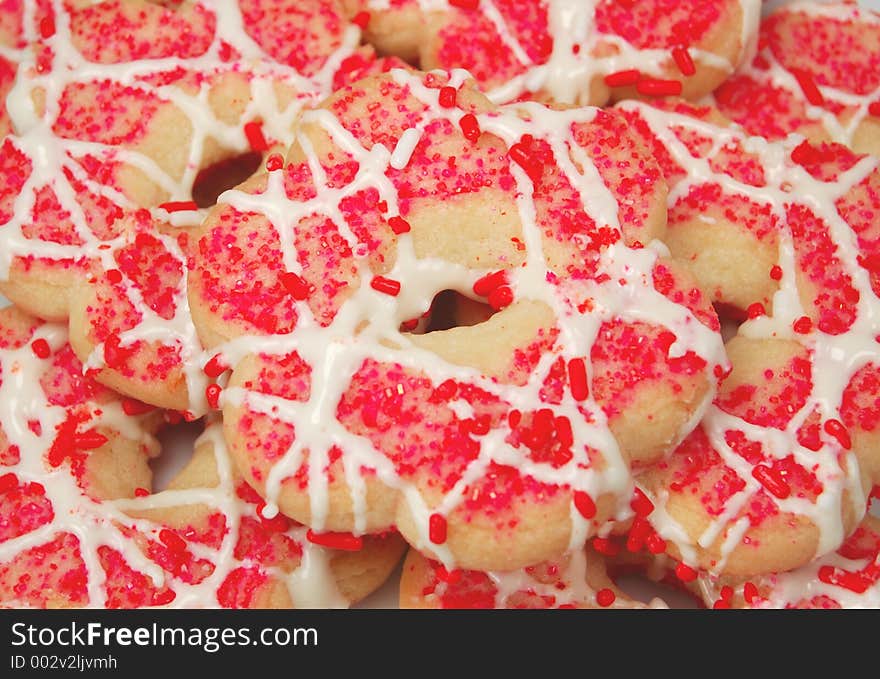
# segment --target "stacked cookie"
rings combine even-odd
[[[816,36],[880,35],[877,17],[854,6],[795,5],[769,17],[759,31],[760,2],[600,2],[229,0],[164,5],[143,0],[24,2],[2,17],[3,154],[0,158],[0,290],[15,304],[0,317],[0,601],[7,606],[327,607],[355,603],[383,585],[408,547],[399,584],[401,605],[419,607],[645,607],[615,584],[618,573],[637,572],[674,582],[712,606],[877,605],[877,528],[866,518],[872,486],[879,482],[876,271],[880,176],[872,149],[878,51],[827,50]],[[164,457],[155,435],[184,421],[205,423],[190,460],[166,488],[153,487],[151,465]],[[767,85],[808,102],[766,131],[762,111],[746,111],[743,92]],[[789,47],[806,30],[816,41],[813,60]]]

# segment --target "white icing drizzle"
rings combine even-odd
[[[88,226],[86,215],[77,199],[77,191],[64,175],[67,170],[94,195],[106,198],[126,212],[148,207],[156,221],[180,226],[199,224],[207,211],[191,210],[170,213],[155,206],[137,206],[113,187],[100,185],[86,175],[79,161],[87,155],[137,168],[172,201],[189,201],[207,141],[212,139],[231,157],[251,149],[243,123],[261,120],[264,137],[287,146],[293,141],[293,122],[303,107],[314,104],[332,91],[332,81],[344,59],[353,53],[360,39],[359,29],[350,25],[341,37],[341,45],[312,77],[305,77],[291,67],[275,61],[247,34],[237,0],[201,0],[194,5],[216,19],[216,29],[204,54],[191,58],[161,58],[106,64],[88,62],[73,44],[69,15],[63,0],[52,0],[55,34],[41,40],[36,23],[36,0],[24,0],[24,36],[29,43],[50,45],[54,54],[50,71],[38,73],[36,48],[14,53],[20,63],[17,81],[8,98],[8,109],[16,134],[6,140],[29,159],[34,168],[15,200],[12,218],[0,226],[0,280],[8,278],[13,261],[20,258],[98,262],[104,271],[118,268],[113,255],[131,242],[129,235],[102,242]],[[61,113],[62,95],[73,85],[104,81],[127,85],[164,103],[171,103],[191,122],[192,132],[184,174],[178,178],[165,173],[152,158],[139,151],[60,137],[52,129]],[[124,294],[142,319],[134,328],[118,334],[122,348],[140,339],[177,349],[184,370],[193,414],[203,414],[207,408],[204,392],[207,382],[200,368],[202,350],[191,321],[186,292],[186,260],[174,237],[154,233],[185,272],[173,295],[175,313],[171,320],[160,317],[144,302],[136,285],[125,276],[123,280]],[[80,244],[67,246],[25,236],[25,228],[41,219],[34,214],[36,193],[48,186],[68,215]],[[239,123],[226,124],[212,108],[208,97],[211,86],[231,74],[246,78],[250,92]],[[173,85],[157,84],[150,79],[177,69],[205,77],[194,93]],[[86,362],[87,369],[104,367],[104,344],[100,344]],[[282,106],[275,93],[280,85],[293,92],[290,102]],[[39,116],[32,99],[34,92],[44,92],[45,112]],[[243,55],[239,58],[223,62],[221,51],[230,47]]]
[[[517,202],[527,260],[521,268],[507,270],[516,301],[542,301],[555,312],[559,334],[554,351],[546,352],[524,386],[503,385],[473,369],[450,364],[435,354],[416,346],[399,328],[402,321],[420,315],[438,292],[447,288],[471,295],[474,282],[489,271],[471,270],[436,259],[417,259],[410,234],[398,237],[393,266],[384,276],[404,283],[394,299],[371,288],[365,252],[356,260],[361,281],[327,327],[320,327],[306,302],[296,302],[297,328],[289,335],[239,338],[219,348],[228,366],[251,354],[283,355],[295,351],[312,370],[309,400],[295,401],[238,387],[225,389],[222,402],[293,424],[297,436],[293,446],[272,467],[266,479],[266,496],[270,511],[276,511],[283,482],[300,468],[308,451],[307,477],[313,529],[323,530],[330,507],[325,467],[331,447],[341,448],[347,482],[355,504],[355,533],[363,532],[366,525],[362,469],[372,470],[383,484],[400,492],[420,528],[416,549],[427,549],[447,566],[455,565],[448,547],[430,542],[428,526],[432,512],[448,515],[466,499],[464,493],[494,462],[516,468],[523,476],[597,497],[609,493],[619,498],[618,515],[628,515],[632,480],[603,412],[592,396],[578,404],[567,390],[553,414],[569,418],[574,439],[572,460],[558,468],[534,461],[524,447],[516,448],[504,441],[512,433],[506,418],[493,430],[479,437],[480,453],[462,472],[459,480],[431,509],[416,487],[399,475],[391,461],[365,437],[353,435],[336,419],[336,409],[354,374],[367,359],[426,375],[435,386],[449,379],[479,387],[513,409],[528,413],[544,406],[539,392],[552,365],[559,358],[588,357],[603,320],[642,321],[673,330],[677,340],[669,352],[673,358],[691,350],[707,362],[706,376],[726,360],[719,334],[706,328],[684,307],[674,304],[653,288],[652,273],[660,248],[631,249],[619,242],[602,251],[599,268],[609,274],[609,281],[578,282],[577,292],[595,300],[594,312],[576,313],[568,297],[573,282],[557,284],[544,258],[541,231],[536,222],[532,181],[518,165],[510,163],[518,189]],[[345,186],[328,188],[317,156],[303,133],[297,139],[312,171],[316,197],[295,203],[285,196],[280,172],[272,173],[265,191],[252,195],[230,190],[220,199],[238,211],[265,215],[274,226],[285,265],[293,272],[301,272],[292,243],[298,221],[309,214],[329,217],[355,252],[361,252],[338,206],[342,198],[373,187],[388,205],[386,218],[398,214],[397,192],[387,175],[394,153],[378,143],[367,151],[329,110],[305,111],[302,122],[314,124],[359,164],[355,177]],[[548,143],[560,168],[597,224],[618,227],[618,205],[590,158],[569,138],[573,123],[593,121],[596,109],[553,110],[536,104],[522,104],[477,116],[481,130],[498,136],[508,147],[527,133]],[[426,87],[419,75],[393,69],[391,77],[427,107],[409,139],[440,118],[458,124],[465,111],[440,107],[438,89]],[[572,507],[571,549],[579,549],[595,528]],[[588,460],[587,447],[602,452],[605,468],[597,469]],[[468,76],[462,70],[450,73],[450,85],[459,88]]]
[[[525,68],[524,72],[488,94],[495,103],[510,102],[533,92],[547,92],[556,102],[573,104],[586,102],[589,97],[590,86],[594,79],[623,70],[637,69],[647,76],[664,77],[663,64],[670,61],[670,51],[662,49],[640,49],[618,35],[601,33],[595,27],[595,16],[599,0],[541,0],[546,7],[549,34],[553,41],[552,53],[544,64],[534,63],[528,55],[514,27],[508,25],[492,0],[482,0],[474,11],[481,12],[494,27],[501,42]],[[761,10],[761,0],[738,0],[742,15],[740,56],[746,56],[753,47]],[[689,52],[697,66],[704,65],[732,72],[739,66],[741,60],[734,63],[706,48],[689,46]],[[447,11],[451,9],[445,0],[412,0],[412,4],[425,13]],[[367,0],[366,7],[374,11],[389,11],[389,0]],[[599,57],[600,48],[614,53]]]
[[[839,419],[843,393],[855,374],[869,363],[880,366],[880,345],[874,340],[880,333],[880,303],[872,290],[867,272],[858,264],[859,252],[855,234],[836,209],[835,203],[880,166],[879,160],[866,156],[832,182],[817,181],[791,159],[791,152],[804,138],[795,135],[780,143],[748,136],[736,125],[722,128],[688,115],[665,111],[643,103],[627,102],[619,106],[638,114],[686,174],[669,193],[669,207],[674,207],[692,188],[704,184],[719,184],[725,196],[739,195],[754,203],[769,206],[779,225],[779,265],[783,274],[767,314],[743,323],[738,334],[753,339],[784,339],[798,342],[811,352],[812,390],[802,409],[793,415],[784,430],[750,424],[712,404],[700,424],[721,459],[746,485],[731,497],[696,542],[664,511],[668,492],[656,493],[656,509],[649,519],[662,537],[676,544],[686,562],[695,563],[697,546],[707,548],[722,536],[721,556],[712,571],[721,572],[731,551],[739,544],[749,525],[738,518],[762,486],[752,475],[753,466],[729,447],[724,435],[731,431],[744,433],[749,441],[761,442],[766,457],[780,459],[792,455],[797,463],[815,475],[824,488],[814,502],[793,495],[783,500],[767,494],[780,510],[808,518],[821,532],[816,557],[833,552],[844,540],[844,493],[849,493],[850,506],[857,519],[865,514],[866,502],[854,454],[843,450],[834,438],[822,431],[822,448],[816,452],[799,445],[797,431],[815,411],[823,421]],[[805,314],[796,285],[797,270],[792,232],[787,222],[786,206],[805,205],[825,224],[836,248],[835,255],[860,294],[856,319],[847,332],[833,336],[815,328],[807,335],[795,333],[791,324]],[[709,166],[717,151],[735,141],[763,167],[766,185],[755,188]],[[713,141],[711,149],[696,158],[675,132],[694,132]]]
[[[302,563],[290,573],[265,565],[247,555],[239,559],[235,554],[242,517],[258,518],[256,506],[237,497],[235,478],[219,424],[211,424],[195,445],[207,442],[212,446],[219,483],[213,487],[170,490],[143,497],[110,501],[93,501],[79,485],[67,462],[50,468],[46,456],[68,414],[66,408],[52,404],[40,381],[58,351],[67,346],[67,330],[55,323],[39,326],[30,341],[17,349],[0,349],[0,426],[10,445],[19,447],[19,463],[0,467],[0,475],[15,474],[20,484],[41,483],[54,514],[52,520],[31,531],[0,543],[0,563],[7,563],[23,551],[46,544],[62,534],[74,535],[86,569],[88,608],[106,607],[105,572],[100,562],[99,549],[105,545],[119,552],[130,567],[148,576],[158,588],[165,584],[176,594],[169,608],[218,608],[217,590],[236,568],[254,567],[287,586],[295,606],[344,607],[349,605],[337,591],[330,567],[331,552],[308,542],[305,527],[293,525],[286,534],[303,549]],[[213,547],[190,540],[186,547],[196,558],[209,560],[214,571],[198,584],[189,584],[165,571],[142,552],[137,543],[119,527],[129,528],[154,542],[165,526],[150,520],[131,518],[129,511],[181,507],[200,504],[223,515],[226,528],[219,546]],[[124,415],[117,402],[81,404],[88,407],[88,417],[77,429],[82,432],[99,427],[142,444],[149,455],[158,452],[158,442],[147,432],[141,418]],[[35,340],[47,340],[53,353],[45,359],[38,358],[30,344]]]

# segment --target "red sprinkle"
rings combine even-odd
[[[352,23],[358,26],[363,30],[365,30],[370,20],[370,13],[366,11],[361,11],[354,16],[351,20]]]
[[[455,7],[468,10],[475,10],[479,5],[479,0],[449,0],[449,5]]]
[[[650,78],[646,78],[638,82],[636,86],[637,91],[641,94],[652,97],[677,96],[681,94],[683,87],[681,82],[677,80],[666,80]]]
[[[675,575],[681,582],[688,583],[694,581],[697,577],[697,571],[681,561],[675,568]]]
[[[812,329],[812,320],[807,316],[802,316],[796,320],[793,324],[793,328],[796,333],[801,334],[809,334]]]
[[[380,276],[377,276],[372,279],[370,284],[373,289],[384,294],[391,296],[397,296],[401,289],[401,285],[398,281]]]
[[[616,597],[613,591],[609,589],[605,588],[600,590],[596,593],[596,602],[602,607],[608,607],[612,605],[615,601]]]
[[[155,592],[151,599],[151,606],[161,606],[169,604],[177,597],[174,591],[169,589],[162,592]]]
[[[18,487],[18,477],[13,473],[8,473],[0,476],[0,494],[3,494]]]
[[[187,542],[174,532],[168,529],[162,529],[159,534],[159,540],[173,552],[185,552],[187,548]]]
[[[645,544],[646,541],[653,532],[651,525],[642,517],[636,517],[634,520],[629,532],[626,545],[627,550],[633,553],[639,552]]]
[[[317,533],[312,530],[308,530],[306,538],[311,542],[315,544],[333,549],[337,549],[345,551],[360,551],[363,547],[363,539],[350,533],[338,532]]]
[[[822,106],[824,103],[824,98],[811,74],[803,69],[791,69],[792,74],[795,76],[802,91],[808,102],[816,106]]]
[[[122,367],[135,351],[133,347],[122,348],[120,337],[116,334],[112,334],[105,340],[104,347],[104,357],[106,365],[110,368],[117,368]]]
[[[440,89],[439,94],[439,105],[443,108],[451,108],[455,107],[457,98],[457,90],[450,86],[445,86]]]
[[[539,183],[544,171],[544,165],[540,158],[536,157],[530,150],[532,139],[530,135],[523,137],[521,141],[511,146],[508,152],[509,157],[521,167],[535,184]]]
[[[585,361],[580,358],[569,360],[568,367],[568,372],[571,392],[573,398],[577,401],[582,401],[588,398],[589,394],[589,389],[586,370]]]
[[[275,153],[270,155],[267,159],[266,164],[266,169],[270,172],[276,171],[282,169],[284,162],[283,157],[279,154]]]
[[[770,277],[772,280],[779,281],[783,278],[783,271],[782,267],[778,265],[774,265],[770,271]]]
[[[746,582],[743,589],[743,596],[746,603],[750,605],[753,603],[758,596],[758,589],[756,585],[752,582]]]
[[[604,79],[605,84],[612,88],[636,85],[641,79],[641,74],[639,70],[635,69],[628,70],[624,70],[612,73],[605,76]]]
[[[512,289],[508,286],[504,285],[497,288],[490,293],[488,297],[488,303],[494,310],[498,311],[510,305],[513,301],[514,297]]]
[[[681,73],[686,76],[693,76],[696,72],[696,68],[694,63],[687,48],[682,46],[678,46],[672,49],[672,55],[675,62]]]
[[[74,447],[79,450],[94,450],[104,445],[108,442],[108,438],[94,429],[76,435],[74,442]]]
[[[438,565],[435,569],[435,574],[438,579],[449,584],[455,584],[461,580],[463,574],[460,569],[453,569],[452,571],[448,571],[444,566]]]
[[[429,539],[434,544],[444,544],[447,539],[447,530],[448,530],[446,518],[442,515],[438,513],[433,513],[429,519]]]
[[[150,495],[150,492],[147,488],[139,487],[134,490],[135,497],[146,497]]]
[[[207,401],[210,407],[215,410],[219,408],[219,398],[223,389],[217,384],[213,383],[206,386],[205,394]]]
[[[262,127],[262,123],[254,121],[244,124],[244,129],[245,135],[252,150],[256,152],[262,152],[268,150],[269,146],[263,134]]]
[[[481,132],[478,121],[475,115],[471,114],[466,114],[460,119],[459,124],[463,134],[468,141],[474,143],[479,139]]]
[[[646,539],[646,546],[651,554],[656,555],[662,554],[666,551],[667,545],[666,541],[655,532]]]
[[[880,118],[880,101],[876,101],[869,104],[868,111],[870,115]]]
[[[198,210],[198,205],[193,201],[173,201],[160,204],[159,208],[167,212],[172,213],[186,211],[193,211]]]
[[[122,401],[122,408],[126,415],[135,416],[154,411],[155,407],[134,399],[127,398]]]
[[[652,502],[644,493],[640,488],[636,487],[630,505],[637,516],[645,518],[651,514],[654,510],[654,505]]]
[[[595,517],[597,510],[595,503],[588,493],[581,491],[576,491],[574,494],[574,503],[577,510],[585,519],[589,520]]]
[[[42,18],[39,24],[39,28],[40,34],[43,39],[47,39],[53,36],[56,31],[54,20],[51,16],[47,16]]]
[[[31,344],[31,349],[36,356],[41,359],[47,359],[51,354],[51,348],[46,339],[39,338],[41,339],[34,340]]]
[[[752,472],[752,476],[757,480],[773,495],[779,499],[786,499],[791,494],[791,489],[780,474],[772,468],[765,465],[757,465]]]
[[[871,584],[870,580],[857,573],[852,572],[826,565],[819,569],[818,577],[822,582],[844,588],[858,594],[864,593]]]
[[[473,286],[474,293],[482,297],[488,297],[490,293],[499,287],[505,284],[507,280],[507,274],[506,270],[501,270],[491,274],[488,274],[477,280]]]
[[[748,306],[747,311],[747,317],[750,319],[755,319],[760,317],[766,315],[766,311],[764,305],[761,303],[757,302]]]
[[[291,272],[286,272],[280,276],[280,280],[285,289],[289,292],[294,299],[298,301],[304,301],[309,295],[310,291],[310,287],[305,280],[295,273]]]
[[[726,600],[722,599],[718,599],[718,600],[714,602],[713,607],[714,610],[725,610],[730,609],[730,602]]]
[[[106,272],[106,276],[108,280],[112,284],[118,284],[122,282],[123,278],[123,274],[117,269],[111,269]]]
[[[852,446],[851,438],[846,428],[843,423],[836,419],[830,419],[825,422],[823,427],[826,433],[834,437],[845,450],[850,450]]]
[[[410,224],[406,220],[399,216],[395,216],[388,219],[388,223],[394,233],[398,235],[401,235],[405,233],[410,232],[411,228]]]
[[[217,378],[227,370],[229,369],[229,366],[224,362],[221,354],[215,354],[206,364],[203,369],[204,373],[211,378]]]

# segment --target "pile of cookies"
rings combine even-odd
[[[853,3],[795,3],[765,15],[758,0],[534,0],[10,0],[0,13],[0,292],[13,303],[0,311],[0,607],[345,607],[364,599],[391,579],[405,608],[665,607],[661,598],[643,604],[619,586],[631,574],[679,589],[706,607],[880,607],[880,522],[869,514],[880,459],[880,16]],[[185,464],[166,485],[153,480],[166,455],[159,440],[180,426],[204,428]]]

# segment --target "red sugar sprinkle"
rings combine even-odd
[[[370,13],[367,11],[361,11],[354,16],[351,20],[352,23],[358,26],[363,30],[367,28],[370,20]]]
[[[121,283],[123,279],[123,274],[117,269],[113,269],[106,271],[107,280],[112,284],[117,284]]]
[[[373,289],[381,293],[391,296],[397,296],[401,289],[401,285],[398,281],[381,276],[377,276],[372,279],[370,284]]]
[[[410,224],[406,220],[399,216],[395,216],[388,219],[388,223],[394,233],[400,235],[409,232],[411,228]]]
[[[514,298],[512,289],[508,286],[504,285],[497,288],[490,293],[488,297],[488,303],[494,310],[498,311],[508,306],[512,303]]]
[[[121,340],[118,334],[112,334],[105,340],[104,347],[104,357],[106,365],[110,368],[121,368],[134,352],[134,348],[130,347],[123,348],[121,345]]]
[[[880,117],[880,101],[875,101],[870,104],[868,108],[869,114],[875,117]]]
[[[588,398],[589,394],[589,390],[585,362],[582,358],[577,358],[569,361],[568,366],[568,372],[571,392],[573,398],[577,401],[582,401]]]
[[[501,270],[482,277],[475,282],[473,286],[474,293],[482,297],[488,297],[490,293],[499,287],[505,284],[507,280],[507,274],[506,270]]]
[[[747,317],[750,319],[755,319],[762,316],[766,315],[766,311],[764,305],[761,303],[757,302],[750,305],[747,309]]]
[[[282,169],[284,162],[283,157],[279,154],[273,153],[267,158],[266,165],[266,169],[270,172],[276,171]]]
[[[675,567],[675,575],[681,582],[688,583],[694,581],[697,577],[697,571],[681,562]]]
[[[624,70],[612,73],[605,76],[604,79],[605,84],[612,88],[636,85],[641,79],[641,74],[639,70],[635,69],[628,70]]]
[[[595,517],[597,510],[596,506],[590,495],[582,491],[576,491],[573,498],[575,506],[578,511],[585,519],[589,520]]]
[[[8,473],[0,476],[0,494],[3,494],[17,487],[18,485],[18,477],[13,473]]]
[[[726,610],[730,608],[730,602],[724,599],[720,599],[715,601],[713,605],[713,610]]]
[[[438,565],[435,569],[435,574],[438,579],[449,584],[455,584],[461,580],[462,576],[462,571],[459,569],[453,569],[452,571],[448,571],[444,566]]]
[[[754,583],[750,582],[746,582],[743,589],[743,595],[744,599],[747,604],[751,605],[758,596],[758,588]]]
[[[134,399],[127,398],[122,401],[122,408],[126,415],[135,416],[154,411],[155,407]]]
[[[733,589],[728,584],[722,587],[720,594],[720,599],[729,602],[731,601],[734,593]]]
[[[609,589],[605,588],[600,590],[596,593],[596,602],[602,607],[608,607],[612,605],[615,601],[616,597],[613,591]]]
[[[840,443],[841,447],[847,450],[851,449],[852,444],[850,436],[846,428],[843,423],[836,419],[830,419],[825,422],[823,427],[826,433],[832,436]]]
[[[677,96],[681,94],[683,87],[681,82],[677,80],[666,80],[650,78],[640,80],[636,86],[637,91],[641,94],[652,97]]]
[[[308,530],[306,536],[309,541],[315,544],[333,549],[337,549],[345,551],[360,551],[363,547],[363,539],[350,533],[338,532],[317,533],[312,530]]]
[[[808,102],[816,106],[822,106],[824,103],[824,98],[811,74],[803,69],[791,69],[792,74],[795,76],[802,91]]]
[[[696,72],[696,68],[694,63],[687,48],[682,46],[678,46],[672,49],[672,55],[675,62],[681,73],[686,76],[693,76]]]
[[[455,107],[457,98],[457,90],[450,86],[445,86],[440,89],[439,94],[439,105],[443,108],[451,108]]]
[[[40,34],[43,39],[47,39],[53,36],[56,31],[54,20],[50,15],[40,20],[39,27]]]
[[[224,362],[221,354],[215,354],[206,364],[203,369],[204,373],[209,377],[213,378],[217,378],[227,370],[229,369],[229,366]]]
[[[809,334],[812,329],[812,320],[808,316],[804,316],[797,319],[793,324],[793,328],[796,333],[801,334]]]
[[[479,139],[481,132],[478,121],[475,115],[471,114],[466,114],[460,119],[459,124],[463,134],[468,141],[474,143]]]
[[[783,276],[783,269],[778,265],[774,265],[770,271],[770,278],[777,281],[781,280]]]
[[[163,203],[157,207],[167,212],[172,213],[186,211],[194,211],[198,209],[198,205],[193,201],[173,201],[169,202]]]
[[[654,505],[652,502],[644,493],[640,488],[636,487],[630,505],[637,516],[645,518],[651,514],[654,510]]]
[[[446,518],[442,515],[434,512],[429,519],[429,539],[434,544],[442,544],[446,542],[447,538],[447,523]]]
[[[775,470],[765,465],[757,465],[752,472],[752,476],[757,480],[773,495],[779,499],[786,499],[791,494],[791,489],[782,476]]]
[[[643,517],[636,517],[630,529],[626,545],[627,550],[633,553],[640,551],[648,538],[654,532],[651,526]]]
[[[857,573],[852,572],[826,565],[819,569],[818,577],[822,582],[844,588],[858,594],[864,593],[871,584],[870,580]]]
[[[141,487],[139,487],[135,489],[134,493],[135,497],[146,497],[150,495],[150,493],[148,489]]]
[[[168,529],[162,529],[159,534],[159,540],[173,552],[185,552],[187,548],[187,542],[174,532]]]
[[[615,542],[607,538],[595,537],[592,542],[592,546],[595,551],[606,556],[616,556],[620,551],[620,546]]]
[[[151,606],[161,606],[169,604],[177,597],[174,591],[169,589],[162,592],[155,592],[152,597],[151,602]]]
[[[47,359],[51,354],[51,348],[47,340],[41,338],[33,341],[31,344],[31,349],[36,356],[41,359]]]
[[[216,410],[219,406],[219,398],[223,389],[218,384],[212,383],[205,388],[205,395],[208,403],[211,408]]]
[[[268,150],[269,146],[263,134],[262,127],[262,123],[254,121],[244,124],[244,133],[252,150],[256,152],[262,152]]]
[[[468,10],[475,10],[479,5],[479,0],[449,0],[449,4],[450,6]]]
[[[294,299],[298,301],[303,301],[309,296],[310,288],[306,281],[298,275],[292,272],[286,272],[280,276],[280,281],[285,289],[289,292]]]

